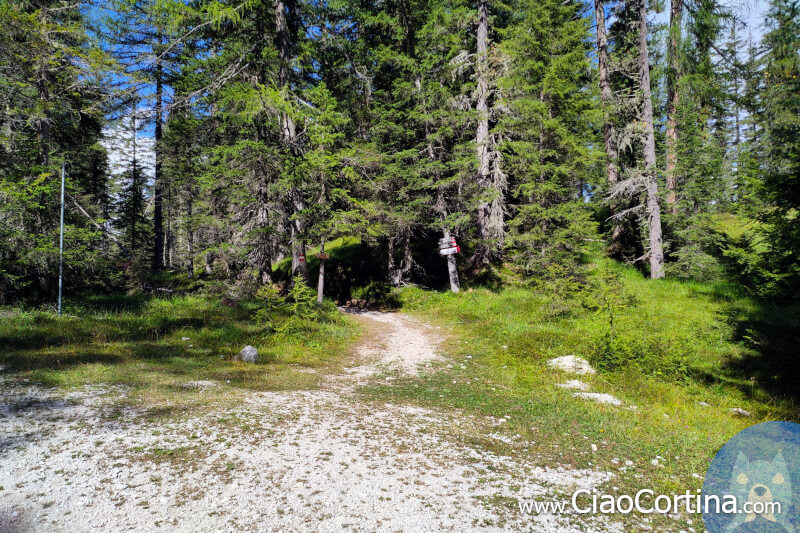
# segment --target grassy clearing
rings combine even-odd
[[[740,430],[756,422],[779,419],[798,420],[796,365],[786,363],[794,356],[800,330],[800,309],[796,307],[769,307],[744,297],[731,288],[693,283],[643,280],[637,272],[605,260],[595,264],[590,279],[599,283],[593,290],[558,287],[537,290],[510,287],[497,293],[482,289],[458,294],[430,292],[412,288],[400,292],[405,310],[450,330],[451,336],[444,349],[455,359],[452,370],[388,386],[373,387],[368,391],[382,400],[406,402],[508,419],[500,431],[535,443],[530,453],[570,466],[609,469],[619,474],[610,493],[631,494],[644,487],[676,494],[700,488],[709,461],[726,440]],[[623,407],[603,406],[573,397],[571,392],[556,386],[574,376],[546,368],[547,359],[575,353],[611,370],[580,378],[594,391],[610,393],[625,402]],[[743,418],[728,411],[735,406],[753,412],[753,418]],[[609,344],[610,324],[608,307],[613,308],[614,342]],[[512,453],[510,446],[495,442],[499,452]],[[493,445],[484,439],[480,445]]]
[[[132,387],[129,397],[165,414],[176,413],[236,397],[236,392],[243,390],[293,390],[316,388],[323,374],[338,368],[340,356],[348,352],[360,329],[357,323],[337,313],[325,313],[314,319],[295,318],[290,329],[279,333],[266,326],[263,314],[256,316],[260,306],[257,302],[222,303],[218,297],[198,295],[181,295],[167,298],[138,296],[89,297],[67,307],[62,318],[49,311],[14,309],[0,309],[0,365],[15,379],[68,388],[87,384],[128,385]],[[248,343],[259,350],[260,363],[254,365],[237,362],[231,358]],[[185,382],[211,379],[220,386],[208,388],[185,388]],[[286,316],[270,316],[278,322]],[[272,315],[286,314],[276,309]]]

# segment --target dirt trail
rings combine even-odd
[[[562,500],[577,487],[593,488],[611,479],[608,473],[541,465],[526,457],[525,443],[515,443],[513,457],[463,444],[457,435],[497,432],[497,421],[400,405],[363,403],[356,392],[359,384],[429,371],[446,371],[436,350],[438,331],[399,314],[364,312],[359,317],[372,330],[343,374],[331,377],[319,391],[251,393],[240,407],[169,424],[152,424],[130,412],[114,420],[101,416],[104,408],[126,393],[124,389],[92,386],[70,394],[0,381],[0,531],[415,531],[622,531],[620,526],[599,518],[578,520],[576,515],[523,515],[518,512],[517,498]]]

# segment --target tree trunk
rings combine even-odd
[[[403,257],[401,265],[401,273],[402,279],[408,279],[411,273],[414,263],[411,248],[411,230],[406,228],[403,244]]]
[[[603,126],[604,144],[607,157],[605,166],[607,181],[610,189],[618,183],[619,177],[617,164],[618,160],[618,150],[613,126],[610,117],[613,104],[613,95],[609,81],[608,62],[609,57],[606,28],[604,0],[595,0],[595,6],[598,59],[598,74],[602,105],[604,113]],[[609,255],[616,256],[621,252],[622,227],[618,220],[613,220],[608,249]],[[615,212],[617,205],[611,205],[612,216]]]
[[[732,68],[733,78],[733,92],[734,110],[735,134],[733,144],[738,158],[739,151],[738,147],[739,147],[741,140],[740,102],[739,89],[739,68]],[[735,55],[738,57],[738,46],[736,36],[736,22],[732,26],[732,41]]]
[[[262,183],[256,195],[256,214],[255,227],[262,231],[257,232],[256,242],[252,252],[251,259],[252,263],[257,269],[260,283],[265,284],[272,282],[272,270],[271,241],[270,236],[264,230],[269,227],[269,216],[267,184]]]
[[[305,242],[303,238],[304,228],[302,221],[297,218],[290,222],[291,226],[292,262],[292,277],[300,275],[307,279],[308,275],[307,268],[307,263],[305,255],[306,249]],[[303,208],[302,198],[301,200],[297,188],[292,188],[290,192],[290,205],[295,214],[299,213]]]
[[[188,256],[187,265],[187,273],[189,278],[194,278],[194,234],[192,217],[193,219],[193,200],[190,190],[187,199],[187,217],[186,221],[187,231],[187,252]]]
[[[666,146],[666,184],[667,192],[666,201],[674,215],[677,211],[677,178],[676,173],[678,140],[677,117],[679,98],[678,86],[680,78],[679,51],[679,46],[681,35],[681,24],[683,0],[671,0],[668,48],[667,105]]]
[[[476,72],[477,77],[476,100],[477,121],[476,146],[478,167],[477,182],[484,195],[488,194],[491,187],[491,180],[489,150],[488,77],[488,31],[489,27],[488,0],[478,0],[478,22],[476,38],[477,65]],[[477,227],[481,241],[477,245],[472,261],[474,267],[481,267],[489,263],[491,253],[490,242],[492,237],[490,230],[490,206],[487,198],[481,198],[477,212]]]
[[[163,202],[162,149],[163,89],[163,68],[160,59],[156,59],[155,72],[155,168],[153,198],[154,216],[153,220],[154,228],[154,234],[152,264],[152,273],[159,273],[163,268],[164,263]]]
[[[646,0],[639,0],[639,56],[638,60],[640,84],[643,100],[642,115],[645,131],[644,153],[645,167],[644,172],[647,196],[646,205],[648,220],[650,270],[652,279],[664,278],[663,266],[664,262],[660,207],[659,205],[653,115],[653,108],[651,96],[649,66],[649,57],[647,43],[647,15]]]
[[[407,228],[400,233],[403,235],[403,257],[400,262],[399,266],[397,266],[395,257],[396,249],[396,241],[400,239],[400,235],[389,238],[388,245],[389,249],[388,254],[388,267],[390,282],[393,286],[398,287],[403,284],[411,272],[414,264],[411,249],[411,230]]]
[[[323,301],[325,268],[325,259],[320,258],[319,263],[319,270],[317,290],[317,301],[318,305],[321,305]],[[320,248],[320,254],[324,254],[324,241],[321,241]]]
[[[292,277],[300,275],[307,279],[307,266],[305,258],[304,228],[302,220],[297,216],[304,208],[302,197],[297,187],[292,187],[289,192],[289,210],[294,219],[291,221]],[[277,0],[275,6],[276,36],[276,44],[279,55],[279,66],[277,84],[280,91],[285,91],[289,83],[290,41],[286,13],[287,3],[283,0]],[[280,112],[280,140],[285,147],[287,154],[296,155],[296,128],[292,116],[286,112]]]
[[[214,266],[215,256],[214,252],[210,251],[205,254],[205,260],[204,271],[206,276],[212,276],[214,272]]]
[[[132,187],[137,199],[133,206],[133,212],[130,218],[131,222],[131,238],[129,259],[133,260],[133,255],[137,249],[137,230],[136,221],[140,208],[138,204],[139,190],[137,160],[137,138],[138,134],[137,127],[137,110],[138,102],[134,101],[132,105],[132,115],[131,119],[132,125],[132,150],[131,171]]]
[[[172,209],[173,205],[172,194],[172,188],[169,186],[166,187],[166,205],[164,221],[164,244],[162,266],[171,269],[173,266],[173,257],[175,242],[175,234],[173,231],[173,216]],[[163,196],[163,188],[162,190],[162,198]]]
[[[388,270],[390,284],[395,287],[400,286],[402,278],[401,269],[396,267],[395,252],[395,236],[389,236],[387,244],[387,272]]]
[[[37,137],[38,157],[38,164],[42,166],[48,166],[50,162],[50,110],[49,101],[50,99],[48,66],[50,59],[49,53],[40,55],[36,75],[36,81],[39,103],[41,106],[41,115],[35,119],[34,125]],[[49,26],[47,19],[48,12],[45,6],[40,11],[40,16],[39,27],[42,28],[42,40],[48,44],[48,50],[50,47],[50,42],[46,30]]]

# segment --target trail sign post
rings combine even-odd
[[[460,246],[457,245],[455,238],[447,237],[439,240],[439,251],[440,255],[446,256],[455,254],[460,252]]]
[[[451,291],[455,293],[459,292],[460,286],[454,254],[460,253],[460,248],[457,243],[455,238],[450,236],[449,231],[445,231],[443,238],[439,240],[439,254],[447,259],[448,272],[450,280]]]

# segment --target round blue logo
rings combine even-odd
[[[702,509],[704,522],[708,533],[800,533],[800,424],[788,422],[764,422],[750,427],[738,433],[726,443],[714,458],[707,472],[702,491]]]

